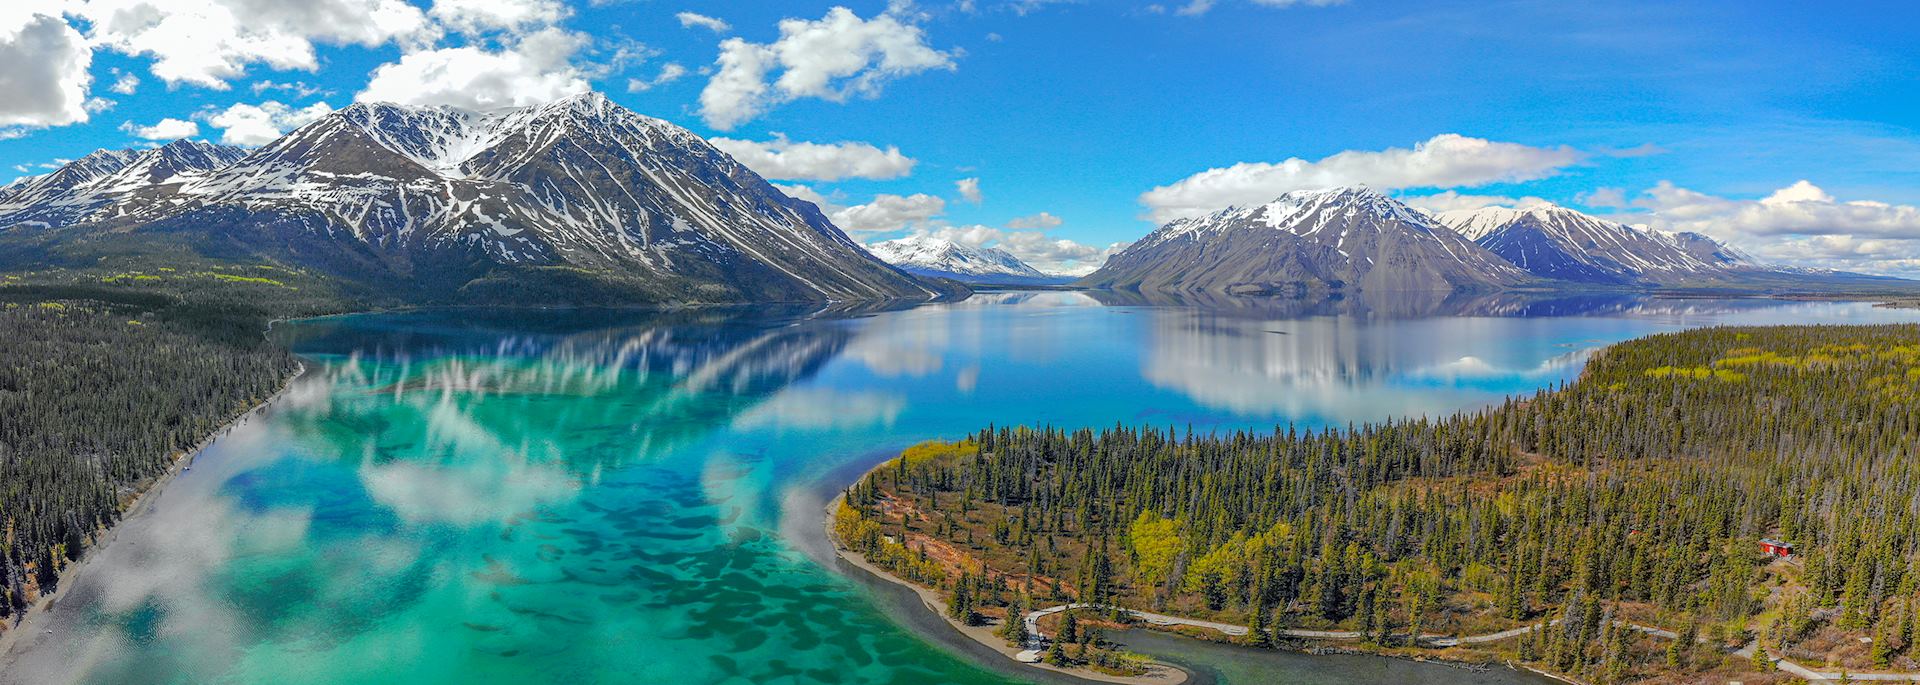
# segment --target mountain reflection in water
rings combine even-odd
[[[1916,315],[1857,304],[1650,300],[1614,295],[1551,297],[1421,295],[1329,301],[1155,301],[1118,293],[998,292],[950,303],[877,306],[722,308],[674,311],[458,310],[339,317],[281,324],[272,335],[308,359],[309,372],[267,410],[218,440],[95,553],[46,623],[55,633],[22,639],[0,670],[0,683],[387,683],[398,672],[414,683],[775,682],[994,683],[1029,674],[1013,664],[968,661],[904,628],[872,591],[819,564],[822,504],[851,477],[912,442],[1014,423],[1096,427],[1144,422],[1259,431],[1290,422],[1308,428],[1477,408],[1573,378],[1590,351],[1617,340],[1683,327],[1725,323],[1912,320]],[[1278,660],[1260,680],[1361,684],[1364,670],[1315,672],[1315,661]],[[1453,682],[1452,669],[1412,667],[1394,672],[1411,684]]]

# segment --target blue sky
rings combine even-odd
[[[712,138],[795,194],[818,200],[857,237],[869,241],[921,230],[1012,249],[1047,268],[1087,268],[1107,247],[1139,238],[1161,220],[1332,183],[1369,183],[1432,209],[1552,201],[1643,226],[1707,232],[1773,261],[1920,276],[1920,8],[1904,3],[1435,2],[1238,0],[1151,2],[752,3],[655,0],[27,0],[25,8],[0,9],[0,58],[33,67],[0,84],[0,177],[42,173],[47,164],[175,133],[248,144],[361,97],[474,107],[525,103],[586,87]],[[978,203],[955,183],[977,178]]]

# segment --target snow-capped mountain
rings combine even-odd
[[[1734,269],[1773,268],[1778,269],[1783,267],[1764,265],[1746,252],[1701,233],[1691,232],[1654,232],[1658,237],[1703,263]]]
[[[953,241],[924,234],[915,235],[869,244],[868,248],[875,256],[910,273],[952,279],[970,283],[1028,284],[1068,282],[1072,279],[1052,276],[1027,264],[1012,254],[1000,248],[967,246]]]
[[[362,102],[333,113],[208,172],[176,175],[171,183],[148,185],[67,223],[78,229],[179,236],[193,244],[307,265],[373,288],[408,288],[430,297],[487,296],[544,298],[536,290],[577,301],[590,289],[612,302],[845,300],[932,297],[942,292],[870,256],[809,202],[794,200],[689,130],[621,108],[596,92],[537,106],[486,112]],[[10,208],[27,195],[15,192],[2,198]],[[133,168],[101,160],[87,167]]]
[[[99,150],[67,164],[50,173],[22,179],[0,189],[0,230],[19,225],[56,227],[111,218],[109,207],[143,190],[182,183],[239,160],[247,152],[242,148],[180,139],[160,147],[142,150]]]
[[[1092,286],[1176,292],[1264,292],[1321,288],[1352,288],[1375,291],[1428,291],[1496,288],[1527,283],[1532,277],[1421,212],[1364,186],[1324,190],[1291,192],[1263,205],[1228,208],[1207,216],[1171,221],[1114,257],[1079,283]]]
[[[1742,253],[1700,234],[1678,235],[1646,230],[1598,218],[1559,205],[1541,204],[1521,208],[1491,207],[1438,213],[1436,219],[1510,262],[1539,277],[1572,282],[1622,284],[1670,284],[1725,276],[1729,270],[1755,267],[1754,263]]]

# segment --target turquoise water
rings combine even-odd
[[[830,569],[818,539],[822,503],[848,479],[899,448],[928,437],[958,437],[992,422],[1090,426],[1145,422],[1206,430],[1294,422],[1313,426],[1463,410],[1570,379],[1597,346],[1653,332],[1716,323],[1913,320],[1915,315],[1858,305],[1598,299],[1383,308],[1338,304],[1304,310],[1159,307],[1054,293],[981,295],[965,302],[891,310],[726,309],[691,312],[452,312],[343,317],[281,326],[274,334],[309,360],[309,370],[280,401],[220,439],[97,552],[56,611],[14,651],[0,681],[30,683],[984,683],[1024,674],[1009,664],[981,662],[904,627],[910,605]],[[1195,650],[1196,670],[1220,682],[1366,683],[1378,677],[1378,661],[1288,659],[1221,665]],[[1392,670],[1403,683],[1468,682],[1459,670],[1409,665]],[[1472,682],[1539,682],[1495,673]]]

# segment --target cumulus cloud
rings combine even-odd
[[[91,83],[92,50],[83,36],[64,20],[58,3],[39,0],[11,0],[0,11],[0,74],[0,138],[13,137],[6,134],[11,127],[48,127],[84,122],[89,119],[88,94]]]
[[[627,83],[627,92],[642,92],[677,81],[689,73],[688,69],[681,64],[670,62],[663,65],[656,76],[650,79],[629,79]]]
[[[423,105],[445,105],[478,111],[541,104],[591,89],[583,74],[571,63],[571,57],[587,44],[586,36],[550,27],[526,34],[513,47],[495,51],[470,46],[425,50],[404,54],[398,61],[377,67],[366,88],[355,96],[357,101]]]
[[[770,44],[753,43],[737,37],[722,40],[715,73],[699,97],[701,117],[712,127],[727,131],[785,102],[803,98],[817,98],[841,102],[853,96],[877,96],[886,81],[933,69],[954,69],[953,53],[932,49],[920,27],[885,13],[866,21],[845,7],[834,7],[821,20],[785,19],[779,22],[780,37]]]
[[[115,77],[115,82],[109,87],[112,92],[123,95],[131,95],[136,92],[141,82],[138,76],[129,72],[124,72],[116,68],[110,71]]]
[[[1660,230],[1698,232],[1724,240],[1749,251],[1763,260],[1798,265],[1891,274],[1920,275],[1920,207],[1867,200],[1843,201],[1804,179],[1756,200],[1726,198],[1681,187],[1665,180],[1622,203],[1628,210],[1617,218]]]
[[[1044,211],[1033,215],[1011,219],[1006,226],[1013,229],[1047,229],[1059,226],[1064,222],[1059,218]]]
[[[298,109],[276,101],[267,101],[257,105],[238,102],[224,110],[208,113],[202,117],[210,126],[222,130],[221,142],[233,145],[256,146],[270,143],[288,131],[323,117],[332,112],[333,108],[323,101]]]
[[[1402,196],[1397,199],[1408,205],[1434,213],[1461,210],[1472,210],[1495,206],[1514,208],[1548,204],[1548,200],[1534,196],[1515,197],[1496,195],[1482,195],[1464,194],[1450,190],[1437,193],[1425,195]]]
[[[884,180],[908,176],[917,162],[901,153],[897,147],[889,146],[884,150],[869,143],[848,141],[833,143],[819,143],[789,140],[784,134],[775,133],[772,141],[751,141],[717,137],[708,141],[765,178],[789,180],[834,181],[849,178]]]
[[[317,95],[332,95],[331,91],[309,84],[303,81],[285,82],[278,82],[270,80],[252,82],[249,88],[256,96],[270,90],[285,92],[296,98],[305,98]]]
[[[1920,239],[1920,207],[1865,200],[1841,201],[1804,179],[1757,200],[1735,200],[1686,189],[1665,181],[1643,192],[1630,205],[1650,212],[1649,222],[1660,228],[1701,232],[1725,238],[1792,235],[1855,236],[1902,239]]]
[[[556,0],[435,0],[429,14],[448,27],[462,31],[510,30],[551,25],[567,17],[571,10]]]
[[[143,126],[130,121],[123,124],[121,129],[133,136],[147,140],[164,140],[168,141],[197,136],[199,132],[198,124],[192,121],[173,118],[164,118],[154,124]]]
[[[1314,161],[1294,157],[1278,163],[1244,162],[1223,168],[1210,169],[1142,194],[1139,200],[1153,220],[1162,222],[1206,214],[1228,206],[1264,202],[1288,191],[1347,185],[1366,185],[1379,189],[1472,187],[1499,182],[1517,182],[1545,178],[1582,161],[1587,155],[1569,147],[1539,147],[1450,134],[1437,135],[1412,147],[1374,151],[1348,150]]]
[[[789,197],[810,202],[814,204],[824,212],[829,212],[836,207],[825,196],[809,186],[798,184],[772,184]]]
[[[880,193],[870,203],[835,209],[829,213],[830,219],[843,230],[851,232],[885,232],[901,230],[927,221],[942,214],[945,208],[945,201],[939,197],[925,194],[915,194],[907,196]]]
[[[151,56],[153,74],[171,85],[183,83],[226,90],[228,81],[241,76],[250,65],[263,64],[276,69],[315,70],[318,65],[314,47],[316,43],[373,46],[420,36],[430,29],[426,14],[404,0],[95,0],[74,6],[73,11],[89,24],[92,43],[134,56]]]
[[[1601,187],[1587,192],[1583,192],[1576,195],[1576,201],[1589,207],[1600,208],[1625,208],[1629,206],[1625,189],[1616,187]]]
[[[972,204],[979,204],[984,200],[980,187],[980,182],[978,178],[963,178],[955,182],[956,190],[963,199]]]
[[[725,33],[731,30],[730,24],[723,20],[689,11],[683,11],[674,15],[683,27],[690,28],[697,27],[707,29],[719,33]]]

